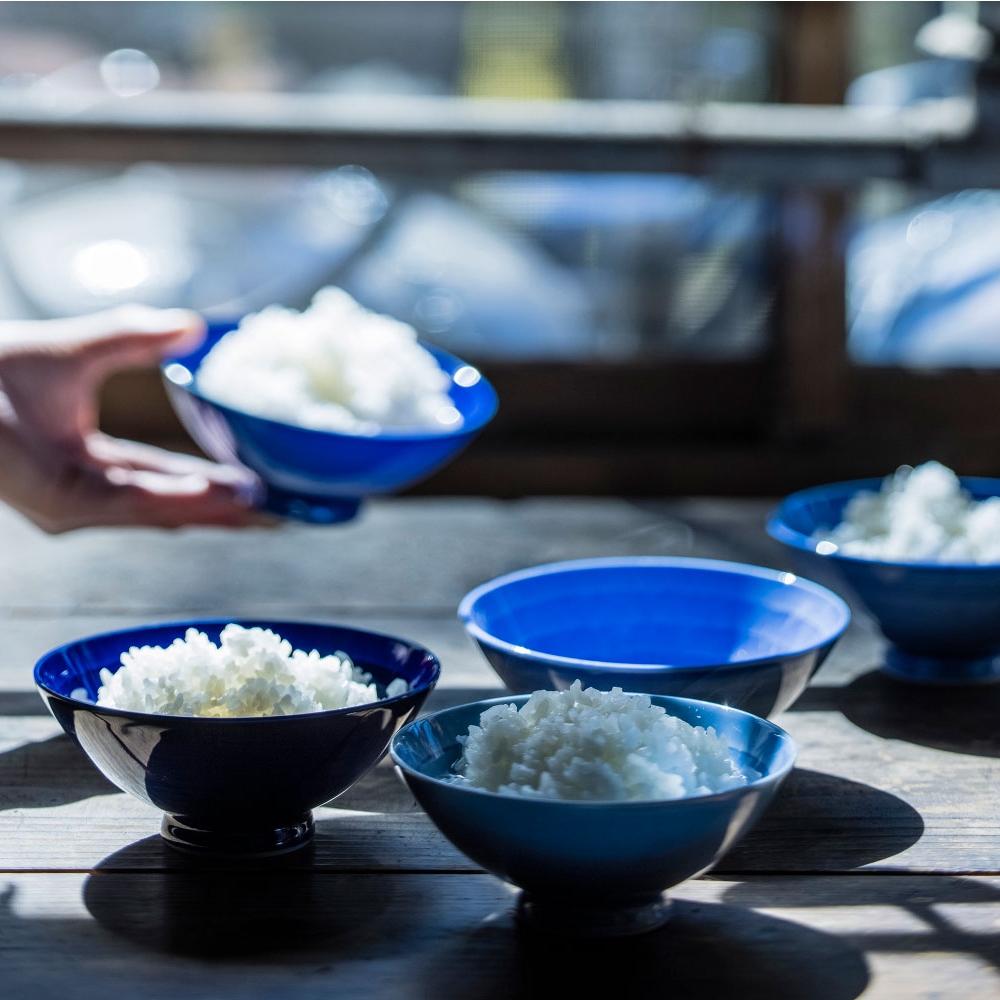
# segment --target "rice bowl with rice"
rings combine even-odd
[[[737,766],[731,758],[727,742],[710,727],[693,726],[651,703],[650,696],[624,693],[621,688],[601,692],[575,681],[567,691],[535,691],[520,708],[513,704],[498,704],[486,710],[465,737],[458,738],[463,750],[454,766],[455,782],[506,795],[581,801],[620,802],[678,798],[715,793],[742,786],[760,775]]]
[[[852,496],[844,508],[840,522],[832,527],[823,527],[813,532],[812,539],[818,542],[817,552],[839,551],[843,555],[873,560],[987,565],[1000,563],[1000,496],[976,501],[962,487],[956,473],[940,463],[931,461],[916,467],[902,466],[892,475],[885,478],[877,492],[863,490]]]
[[[273,630],[230,623],[222,629],[218,646],[204,633],[192,627],[168,646],[133,646],[121,654],[121,666],[115,671],[102,667],[96,703],[99,707],[161,715],[221,718],[250,718],[323,712],[377,702],[381,697],[371,675],[358,668],[342,650],[325,656],[314,650],[307,652],[295,648]],[[385,698],[407,693],[407,681],[397,677],[385,687]]]
[[[460,427],[463,419],[447,393],[452,380],[418,341],[415,328],[394,318],[367,310],[340,288],[326,287],[316,293],[309,308],[301,312],[275,305],[244,317],[235,329],[225,334],[204,358],[196,374],[198,389],[210,400],[243,412],[315,430],[370,436],[386,431],[450,431]]]

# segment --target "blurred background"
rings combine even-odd
[[[212,318],[232,318],[274,302],[302,308],[323,284],[340,284],[366,305],[412,323],[425,338],[480,365],[499,390],[501,414],[470,451],[419,491],[514,496],[536,493],[765,495],[937,458],[965,474],[1000,474],[1000,198],[1000,78],[994,44],[1000,16],[993,3],[158,3],[0,3],[0,317],[52,317],[133,301],[194,307]],[[104,395],[104,423],[115,433],[176,445],[182,438],[153,372],[113,378]]]

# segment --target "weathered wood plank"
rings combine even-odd
[[[328,530],[292,524],[240,532],[195,528],[176,531],[94,529],[52,538],[43,535],[11,512],[0,507],[5,572],[0,578],[0,607],[12,615],[44,610],[50,613],[229,613],[233,607],[264,614],[329,615],[344,609],[432,609],[451,612],[468,589],[503,572],[557,559],[616,554],[690,554],[733,558],[731,541],[696,531],[684,521],[685,506],[598,499],[559,499],[514,501],[431,499],[373,501],[357,521]],[[740,510],[742,523],[755,521],[759,531],[766,504]],[[778,545],[765,540],[774,558],[787,565],[788,557]]]
[[[994,792],[1000,777],[1000,760],[887,740],[859,729],[842,716],[814,712],[787,714],[784,720],[802,747],[800,765],[756,830],[719,865],[722,872],[849,872],[857,869],[994,873],[1000,870],[1000,806]],[[0,869],[89,869],[114,856],[116,865],[132,868],[171,867],[177,859],[146,840],[159,830],[158,811],[114,790],[65,737],[41,737],[36,728],[49,721],[29,717],[8,722],[22,727],[23,744],[0,754]],[[418,809],[385,760],[373,772],[328,807],[318,811],[319,832],[314,853],[302,863],[335,870],[444,870],[476,868],[450,847]],[[469,694],[454,688],[440,693],[468,700]]]
[[[762,534],[768,503],[400,500],[377,503],[359,523],[327,532],[292,526],[250,535],[221,532],[88,532],[50,540],[0,510],[0,533],[8,571],[0,581],[0,950],[5,996],[106,997],[108,990],[153,997],[272,997],[293,991],[302,996],[511,997],[563,994],[606,979],[631,992],[782,998],[986,998],[1000,993],[1000,878],[984,877],[1000,871],[1000,737],[996,733],[1000,688],[932,692],[895,683],[875,672],[885,644],[861,614],[810,689],[781,719],[800,745],[800,765],[759,827],[708,878],[679,887],[677,915],[668,929],[642,939],[587,947],[588,963],[579,962],[579,944],[536,940],[514,929],[511,891],[450,848],[385,762],[329,807],[319,809],[316,845],[272,865],[206,866],[162,846],[158,811],[114,790],[48,717],[32,688],[31,667],[39,652],[76,636],[157,620],[199,615],[315,617],[412,637],[440,654],[445,671],[428,709],[500,693],[496,678],[453,614],[467,588],[497,573],[550,559],[627,552],[704,555],[795,569],[787,553]]]
[[[0,877],[0,950],[6,998],[15,999],[62,995],[89,1000],[115,995],[160,998],[230,997],[253,1000],[293,994],[298,997],[503,998],[590,995],[601,985],[627,996],[728,997],[775,1000],[898,1000],[992,1000],[1000,989],[1000,879],[891,877],[819,879],[761,878],[739,882],[700,879],[676,888],[673,919],[661,930],[638,938],[587,943],[583,961],[580,941],[538,936],[514,923],[515,892],[490,876],[325,876],[278,869],[268,871],[150,874],[99,872],[92,875],[38,874]]]

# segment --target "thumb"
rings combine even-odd
[[[115,370],[152,365],[170,353],[191,350],[201,342],[205,332],[205,321],[195,312],[183,309],[156,309],[144,306],[133,305],[73,319],[66,345],[75,356],[90,380],[98,381]]]

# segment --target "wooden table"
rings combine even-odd
[[[269,864],[230,866],[198,863],[161,845],[158,812],[108,785],[47,714],[30,680],[33,662],[44,649],[87,633],[178,617],[251,615],[329,620],[401,634],[430,646],[443,660],[443,676],[428,709],[502,693],[493,674],[454,617],[458,600],[472,586],[503,572],[552,559],[615,554],[698,554],[792,569],[788,554],[762,533],[763,503],[700,501],[666,503],[557,499],[519,501],[403,499],[372,504],[356,523],[332,530],[293,525],[241,533],[193,529],[175,532],[93,530],[49,539],[4,509],[0,518],[0,996],[95,998],[473,998],[562,997],[606,981],[623,997],[728,997],[809,1000],[1000,997],[1000,686],[947,692],[908,687],[877,674],[883,641],[861,613],[801,701],[779,719],[800,744],[799,765],[761,825],[709,875],[674,889],[675,916],[661,931],[633,939],[597,943],[538,939],[519,930],[511,915],[515,891],[475,867],[437,834],[386,762],[329,807],[318,810],[315,846]]]

